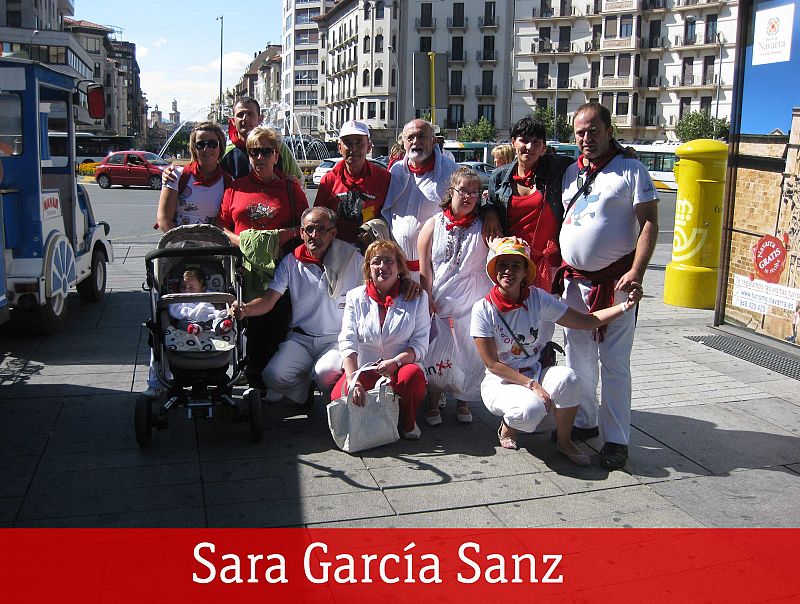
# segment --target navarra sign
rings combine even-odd
[[[765,235],[759,239],[752,248],[756,277],[768,283],[777,284],[785,267],[787,256],[787,251],[784,242],[772,235]]]

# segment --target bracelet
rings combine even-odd
[[[403,365],[402,361],[400,359],[399,355],[391,360],[397,364],[399,370]]]
[[[531,389],[531,387],[536,381],[535,379],[531,378],[528,382],[526,386],[527,389]]]

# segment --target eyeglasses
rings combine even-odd
[[[450,189],[458,193],[463,197],[480,197],[480,191],[470,191],[453,187]]]
[[[219,142],[216,140],[209,140],[205,141],[196,141],[195,146],[198,150],[202,150],[207,148],[214,149],[219,148]]]
[[[249,156],[253,158],[257,158],[263,155],[265,158],[270,156],[275,152],[275,148],[251,148],[247,151]]]
[[[396,264],[396,260],[394,258],[387,256],[376,256],[370,260],[370,265],[375,267],[379,266],[383,264],[390,266]]]
[[[312,237],[315,232],[323,236],[334,229],[331,227],[324,227],[312,225],[300,227],[301,231]]]

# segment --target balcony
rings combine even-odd
[[[566,54],[576,54],[580,53],[578,45],[579,44],[567,42],[559,42],[555,49],[555,53]]]
[[[538,10],[533,7],[532,16],[533,20],[564,19],[571,19],[576,16],[580,16],[580,11],[574,6],[570,4],[566,4],[559,7],[542,8]]]
[[[561,78],[541,77],[543,78],[531,79],[528,86],[532,89],[539,89],[564,90],[577,89],[577,85],[574,79],[566,78]]]
[[[717,39],[715,34],[708,36],[701,34],[696,34],[689,36],[675,36],[675,47],[692,47],[704,45],[717,45]]]
[[[465,90],[465,86],[461,85],[462,86],[449,85],[449,97],[464,97],[466,94]]]
[[[415,19],[415,27],[417,31],[429,30],[432,31],[436,29],[436,18],[423,18],[419,17]]]
[[[497,96],[497,86],[495,85],[490,86],[476,85],[475,92],[476,96],[481,97],[491,97],[493,98]]]
[[[637,11],[637,0],[606,0],[603,5],[603,13],[616,12],[633,12]]]
[[[693,10],[699,7],[721,6],[726,4],[728,0],[674,0],[670,10],[682,11]]]
[[[485,17],[479,17],[478,22],[478,28],[482,31],[486,29],[496,29],[498,26],[497,20],[495,16],[488,17],[484,16]]]
[[[651,114],[647,114],[643,117],[639,116],[638,121],[639,125],[642,125],[646,127],[660,127],[663,122],[663,117],[660,115]]]
[[[638,38],[632,37],[621,37],[619,38],[605,38],[601,39],[601,50],[636,50],[636,46],[638,42]]]
[[[590,41],[586,41],[584,44],[584,52],[599,52],[601,44],[600,39],[593,39]]]
[[[595,0],[592,2],[587,2],[585,14],[586,18],[590,20],[595,19],[600,19],[602,10],[602,0]]]
[[[641,48],[645,49],[656,50],[663,50],[667,48],[668,44],[668,38],[661,36],[654,37],[645,37],[641,38],[640,43]]]
[[[631,75],[626,76],[603,76],[601,79],[600,86],[605,89],[607,88],[614,89],[630,89],[635,87],[638,83],[638,79]]]
[[[476,53],[476,60],[480,63],[497,63],[497,54],[495,50],[477,50]]]
[[[662,88],[666,87],[667,83],[666,79],[662,76],[656,75],[644,77],[640,77],[639,85],[640,87],[653,88]]]
[[[583,78],[583,89],[597,89],[599,86],[599,76],[592,76],[589,78]]]
[[[622,115],[614,115],[612,119],[615,126],[623,128],[629,128],[634,127],[638,125],[638,116],[627,114]]]
[[[456,19],[449,17],[447,19],[447,27],[448,31],[460,30],[463,31],[467,29],[468,25],[468,17],[463,17]]]
[[[548,54],[552,52],[553,48],[552,41],[548,40],[539,40],[531,44],[531,52],[534,54]]]
[[[642,10],[653,10],[662,11],[668,8],[667,4],[667,0],[643,0],[642,6]]]
[[[452,64],[457,63],[466,63],[466,53],[462,50],[456,53],[448,51],[447,55],[448,59],[448,63]]]

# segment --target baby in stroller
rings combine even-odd
[[[233,323],[230,317],[230,309],[217,309],[213,304],[206,302],[182,302],[169,305],[168,312],[176,327],[194,335],[210,329],[217,334],[227,333],[233,328]],[[184,271],[180,282],[179,289],[181,293],[201,293],[206,291],[206,277],[201,269],[190,268]]]

